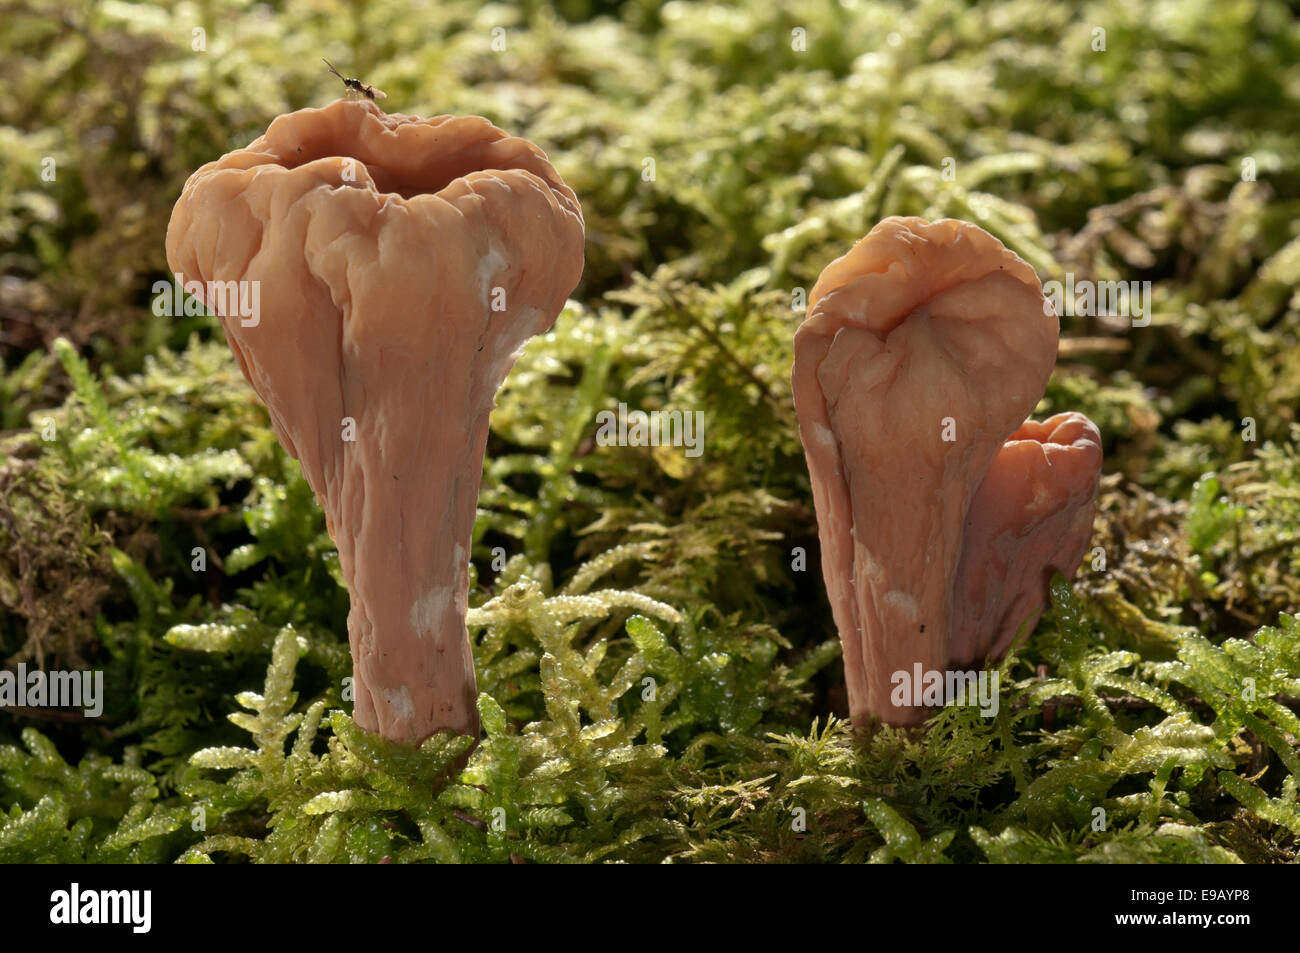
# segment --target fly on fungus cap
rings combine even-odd
[[[247,380],[268,408],[277,437],[301,467],[325,514],[351,598],[348,628],[354,666],[355,718],[361,727],[413,744],[442,729],[477,735],[475,672],[465,626],[471,537],[493,397],[527,339],[550,328],[582,273],[584,236],[580,204],[539,148],[477,117],[388,115],[370,101],[339,100],[322,109],[305,109],[277,118],[257,141],[202,167],[188,180],[172,214],[167,237],[168,262],[188,282],[256,282],[261,310],[255,323],[231,314],[220,319]]]
[[[1024,427],[1026,445],[1039,426],[1025,420],[1043,394],[1055,362],[1059,326],[1032,268],[981,228],[961,221],[890,217],[823,271],[810,296],[808,316],[796,333],[792,387],[813,488],[827,589],[843,648],[852,717],[915,725],[926,717],[926,711],[891,700],[894,673],[944,670],[962,657],[1009,646],[1004,620],[1022,611],[1035,620],[1045,601],[1051,568],[1072,574],[1083,549],[1073,550],[1085,523],[1089,533],[1101,453],[1078,453],[1070,466],[1027,469],[1028,453],[1003,446]],[[1019,513],[1024,537],[1006,531],[1014,501],[1004,495],[1036,482],[1038,507],[1045,492],[1059,508],[1060,520],[1036,509]],[[1002,563],[1016,569],[1003,580],[991,578],[979,547],[1002,548]],[[1046,545],[1063,523],[1074,530],[1066,545]],[[1005,453],[1000,479],[981,492],[987,473]],[[1070,492],[1054,492],[1061,480]]]

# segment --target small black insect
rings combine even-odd
[[[322,61],[326,63],[328,69],[342,81],[347,89],[360,94],[372,100],[387,98],[385,93],[379,89],[363,83],[358,79],[345,77],[326,60],[322,56]]]

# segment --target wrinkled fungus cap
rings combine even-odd
[[[1027,417],[1042,395],[1055,362],[1058,325],[1031,267],[978,226],[950,219],[888,218],[823,271],[810,296],[808,316],[796,333],[792,385],[814,493],[826,586],[843,646],[851,712],[855,719],[878,718],[897,724],[917,724],[927,713],[895,706],[890,696],[895,672],[946,670],[960,655],[978,658],[1000,644],[1004,653],[1020,624],[1040,612],[1047,595],[1047,565],[1071,574],[1081,554],[1043,538],[1067,524],[1075,535],[1089,531],[1101,454],[1095,428],[1084,418],[1097,452],[1084,452],[1085,436],[1070,430],[1064,458]],[[1005,578],[995,578],[979,547],[995,548],[1009,571]],[[997,479],[981,490],[994,462]],[[1044,464],[1035,468],[1030,459],[1034,446]]]
[[[387,115],[372,102],[339,100],[322,109],[306,109],[278,117],[259,140],[201,168],[191,177],[173,211],[167,237],[168,262],[187,281],[260,282],[260,317],[253,323],[234,315],[221,316],[227,338],[247,379],[268,408],[277,437],[301,467],[324,511],[351,597],[348,625],[354,667],[355,717],[360,726],[412,743],[444,728],[477,735],[475,674],[465,626],[470,542],[493,397],[527,339],[550,328],[582,272],[584,236],[580,205],[541,150],[477,117]]]
[[[1095,424],[1078,412],[1065,412],[1041,422],[1026,421],[1003,446],[985,476],[970,507],[954,591],[956,612],[949,653],[949,668],[965,670],[1004,656],[1018,636],[1031,633],[1048,599],[1047,587],[1053,573],[1072,576],[1091,540],[1102,454],[1100,434]]]

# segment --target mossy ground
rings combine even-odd
[[[834,2],[422,4],[75,4],[22,1],[6,6],[0,108],[0,428],[0,654],[11,662],[103,669],[108,705],[97,720],[43,709],[0,719],[0,861],[407,860],[1294,862],[1300,833],[1300,595],[1300,235],[1300,28],[1283,2],[909,4]],[[480,500],[471,616],[486,740],[437,739],[415,753],[358,733],[344,711],[347,597],[321,515],[208,316],[155,317],[149,288],[167,273],[161,245],[171,205],[192,169],[258,134],[275,114],[339,94],[319,56],[385,89],[395,111],[478,113],[541,144],[584,202],[588,272],[553,332],[531,344],[499,396]],[[885,214],[964,217],[989,229],[1048,278],[1152,281],[1151,326],[1065,316],[1061,359],[1040,411],[1083,410],[1103,429],[1107,466],[1092,552],[1019,655],[1005,661],[998,717],[948,708],[922,732],[883,728],[853,739],[844,725],[839,651],[816,563],[815,521],[787,383],[799,297],[825,265]],[[618,404],[706,412],[704,456],[596,445],[595,414]],[[793,570],[797,546],[815,558]]]

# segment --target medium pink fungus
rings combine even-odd
[[[174,210],[167,235],[167,261],[187,281],[257,283],[261,313],[251,320],[226,307],[222,325],[246,378],[267,406],[276,435],[295,458],[323,508],[351,597],[348,625],[354,669],[356,723],[389,738],[416,743],[442,729],[477,735],[475,672],[465,625],[470,544],[493,397],[527,339],[550,328],[582,272],[584,237],[580,205],[539,148],[476,117],[387,115],[372,102],[339,100],[323,109],[305,109],[277,118],[260,139],[201,168],[189,179]]]
[[[979,227],[959,221],[888,218],[823,271],[810,296],[808,317],[796,333],[793,390],[817,511],[824,577],[843,648],[851,715],[857,720],[877,718],[893,724],[916,724],[928,716],[924,709],[895,706],[890,696],[895,672],[963,670],[1004,655],[1019,634],[1029,633],[1048,600],[1047,584],[1053,571],[1073,575],[1090,539],[1101,456],[1098,429],[1080,413],[1059,414],[1041,423],[1026,419],[1043,394],[1055,362],[1059,326],[1031,267]]]

